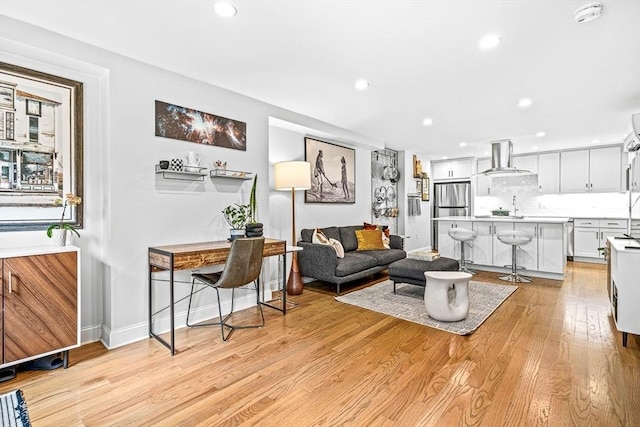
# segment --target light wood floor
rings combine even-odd
[[[70,367],[66,370],[20,372],[16,379],[0,384],[0,393],[22,388],[34,426],[226,426],[249,425],[274,426],[444,426],[467,425],[498,426],[534,425],[599,426],[640,426],[640,337],[629,336],[628,348],[623,348],[609,312],[605,286],[605,267],[571,262],[564,282],[537,279],[531,284],[521,285],[473,335],[462,337],[336,302],[330,294],[308,290],[294,299],[300,304],[285,316],[266,308],[267,326],[258,330],[237,330],[226,344],[221,341],[218,328],[181,329],[176,336],[180,352],[172,358],[166,348],[148,339],[108,352],[97,342],[71,352]],[[479,273],[474,279],[498,283],[495,273]]]

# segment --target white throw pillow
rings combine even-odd
[[[336,240],[337,239],[330,238],[329,241],[331,245],[334,249],[336,252],[338,258],[344,258],[345,252],[344,253],[344,248],[340,241]]]
[[[314,229],[314,231],[312,237],[312,243],[328,245],[330,245],[330,241],[322,231],[318,229]]]

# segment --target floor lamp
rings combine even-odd
[[[292,217],[292,228],[291,245],[296,245],[295,206],[295,190],[307,190],[311,188],[311,167],[310,163],[303,161],[284,161],[275,164],[275,189],[281,191],[291,191]],[[297,258],[297,254],[294,250],[292,254],[292,260],[290,274],[286,286],[288,295],[298,295],[302,293],[303,289],[303,284],[298,267]]]

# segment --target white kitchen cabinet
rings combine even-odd
[[[564,250],[565,246],[564,237],[564,224],[538,224],[538,270],[546,272],[557,273],[563,273],[566,262],[566,255]]]
[[[434,180],[445,180],[470,178],[471,174],[472,158],[466,158],[464,159],[460,159],[437,161],[432,162],[432,176]]]
[[[501,230],[514,230],[514,222],[494,222],[493,225],[493,265],[499,267],[504,267],[512,264],[512,247],[498,240],[497,235]]]
[[[630,190],[635,193],[640,192],[640,154],[636,153],[636,154],[632,161],[631,165]],[[634,200],[635,202],[635,197]]]
[[[453,239],[449,236],[448,231],[451,228],[455,228],[459,227],[464,228],[471,229],[472,225],[471,221],[451,221],[446,220],[442,221],[438,221],[438,251],[441,257],[445,257],[454,259],[458,261],[460,260],[460,242]],[[465,242],[465,260],[473,260],[473,242]]]
[[[560,188],[562,193],[609,192],[617,192],[621,191],[622,155],[622,146],[597,148],[589,150],[579,150],[560,152],[561,172]]]
[[[532,236],[532,240],[528,244],[517,246],[517,265],[523,267],[528,270],[538,270],[538,223],[515,223],[514,229],[529,232]]]
[[[539,154],[538,158],[538,180],[539,190],[541,194],[558,194],[560,190],[560,153],[556,152],[552,153]]]
[[[513,156],[513,165],[518,169],[526,170],[534,174],[538,174],[538,155],[534,154],[533,155],[529,155]]]
[[[481,172],[486,170],[491,167],[491,159],[479,159],[477,162],[477,170],[478,174],[476,176],[476,195],[481,196],[486,196],[491,195],[491,177],[480,173]]]
[[[589,191],[589,150],[576,150],[574,151],[568,151],[560,153],[561,163],[561,193],[584,193]]]
[[[617,330],[623,333],[622,345],[627,347],[627,333],[640,334],[640,300],[640,288],[637,283],[640,276],[640,250],[628,248],[626,246],[637,246],[626,241],[611,239],[607,242],[610,249],[610,256],[608,260],[610,264],[610,280],[608,284],[609,290],[608,294],[611,306],[611,311]]]
[[[604,247],[607,236],[621,237],[627,232],[627,220],[609,219],[576,218],[574,221],[574,259],[581,258],[579,261],[592,262],[601,262],[605,259],[597,248]]]
[[[472,243],[473,250],[472,253],[472,260],[474,264],[485,265],[493,265],[493,223],[484,221],[482,222],[472,222],[472,229],[477,232],[477,237]]]

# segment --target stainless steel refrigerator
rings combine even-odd
[[[469,181],[464,182],[444,183],[434,183],[434,190],[433,218],[456,216],[467,216],[471,215],[471,185]],[[432,247],[437,249],[437,221],[432,221]]]

